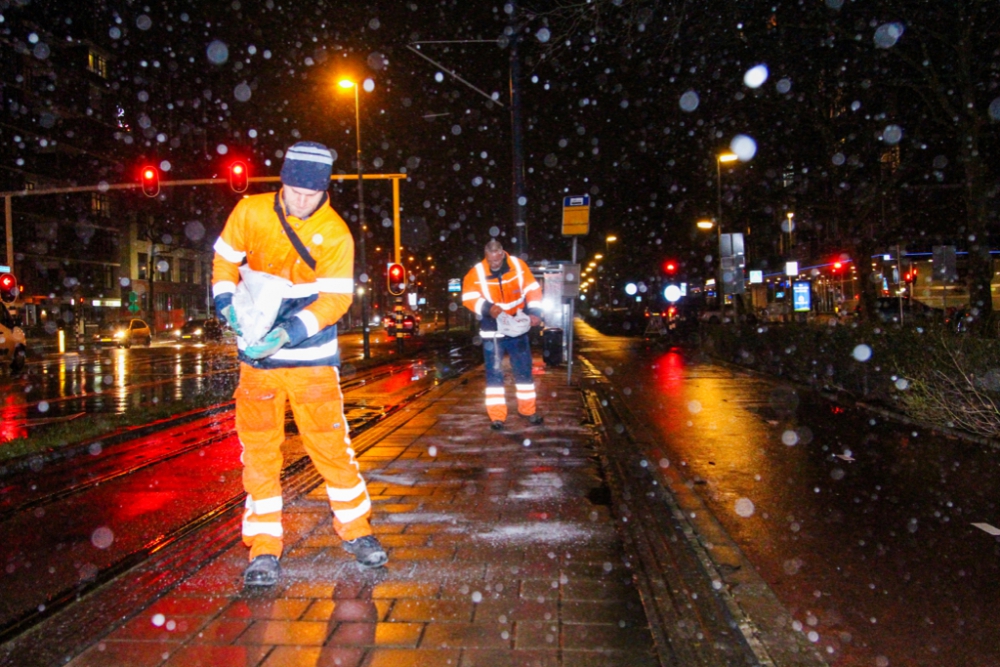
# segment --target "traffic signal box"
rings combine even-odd
[[[229,174],[229,184],[232,190],[237,193],[242,193],[247,190],[249,182],[249,176],[247,164],[242,161],[235,161],[230,165]]]
[[[140,174],[143,193],[148,197],[157,197],[160,191],[159,172],[157,168],[151,165],[143,166]]]
[[[13,303],[16,299],[19,293],[18,284],[15,276],[10,273],[0,273],[0,300],[4,303]]]
[[[403,266],[397,263],[390,263],[387,267],[387,286],[389,294],[395,296],[400,296],[404,294],[406,290],[406,272]]]

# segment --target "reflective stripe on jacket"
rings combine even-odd
[[[505,254],[504,262],[500,270],[502,274],[498,277],[494,275],[485,259],[475,265],[466,275],[463,281],[462,301],[464,306],[481,317],[480,328],[480,335],[485,338],[503,337],[497,331],[497,322],[489,313],[492,306],[497,305],[510,315],[514,315],[519,310],[523,310],[530,315],[541,316],[542,289],[527,264],[515,256]]]
[[[282,301],[275,324],[285,326],[291,342],[272,356],[258,360],[248,359],[239,349],[239,360],[259,368],[274,368],[327,365],[340,366],[336,322],[349,310],[353,297],[354,240],[345,222],[330,206],[327,197],[314,213],[304,220],[286,214],[287,220],[316,262],[314,271],[302,259],[283,230],[274,208],[274,192],[245,197],[236,205],[214,247],[213,290],[217,312],[231,303],[236,284],[240,279],[239,266],[245,260],[251,269],[285,278],[292,283]]]

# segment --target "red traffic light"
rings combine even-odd
[[[840,262],[834,262],[833,265],[832,270],[835,272],[839,271],[842,267],[842,263]]]
[[[150,165],[142,167],[141,176],[141,182],[143,193],[149,197],[154,197],[158,196],[160,190],[159,177],[159,172],[157,168]]]
[[[665,260],[662,266],[664,272],[668,274],[672,274],[676,273],[678,267],[677,263],[673,260]]]
[[[242,161],[235,161],[230,165],[229,174],[229,183],[232,190],[237,193],[241,193],[247,190],[249,182],[249,176],[247,164]]]
[[[15,301],[19,292],[16,277],[10,273],[2,273],[0,276],[0,301],[7,303]]]
[[[396,263],[392,263],[387,266],[387,284],[388,292],[394,296],[399,296],[405,293],[406,287],[406,273],[404,267],[400,264]]]

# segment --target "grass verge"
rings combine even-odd
[[[0,446],[0,464],[23,457],[53,452],[64,447],[83,443],[93,439],[109,437],[134,428],[170,418],[196,409],[205,408],[232,400],[232,390],[206,392],[194,398],[166,403],[145,404],[132,408],[122,414],[105,414],[87,415],[34,428],[29,436],[12,440]]]

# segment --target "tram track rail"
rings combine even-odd
[[[214,523],[238,521],[245,496],[241,489],[178,526],[158,534],[138,548],[122,554],[85,581],[69,586],[44,601],[0,621],[0,646],[12,641],[112,581],[189,537],[210,528]],[[88,445],[79,446],[75,456],[67,456],[65,469],[54,472],[52,486],[58,486],[61,477],[67,488],[43,492],[0,509],[0,541],[3,535],[3,525],[13,517],[38,509],[109,482],[164,463],[199,448],[218,446],[235,436],[234,403],[230,403],[178,416],[177,420],[163,420],[154,425],[158,431],[176,425],[195,430],[199,420],[213,420],[218,427],[216,431],[184,443],[178,450],[115,468],[114,460],[123,461],[129,451],[129,443],[144,436],[122,434],[121,440],[108,447],[107,471],[86,480],[69,481],[71,472],[80,473],[73,461],[88,451]],[[353,446],[359,454],[376,444],[378,439],[370,436],[378,425],[380,431],[391,428],[397,414],[400,424],[405,423],[404,408],[446,382],[454,381],[480,360],[464,347],[453,351],[456,359],[441,376],[396,399],[392,404],[364,414],[353,421],[349,418]],[[322,482],[306,455],[287,462],[282,472],[282,483],[286,496],[291,500],[308,492]],[[360,372],[342,384],[347,403],[352,392],[426,361],[423,354],[402,363],[397,360]],[[218,541],[220,550],[240,539],[237,530],[231,532],[231,539]],[[0,649],[0,665],[5,664]]]
[[[112,480],[167,461],[194,450],[208,446],[232,436],[234,401],[228,401],[158,420],[153,424],[90,439],[77,445],[65,447],[39,455],[28,456],[0,468],[0,522],[19,512],[71,496]],[[413,361],[404,364],[394,361],[361,371],[340,384],[348,404],[351,392],[412,367]],[[204,428],[197,431],[202,437],[189,438],[178,445],[166,444],[157,452],[150,452],[144,440],[147,435],[186,426],[194,431],[199,421],[204,422]],[[28,483],[26,479],[37,476],[38,468],[46,468],[45,484],[54,490],[47,492],[27,492],[17,487]],[[85,461],[87,477],[81,480],[80,461]],[[352,431],[356,431],[363,422],[350,423]],[[290,417],[290,410],[286,415],[286,422]]]

